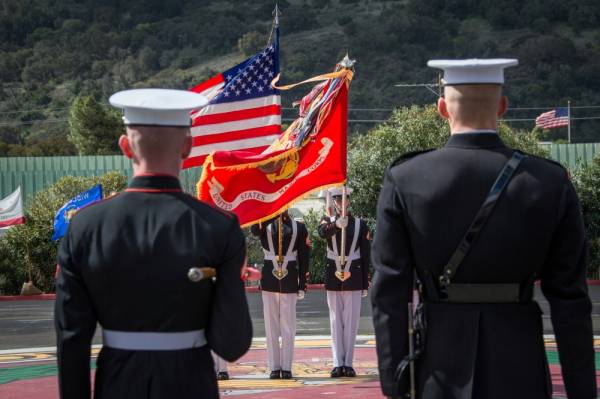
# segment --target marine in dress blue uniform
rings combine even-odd
[[[329,311],[332,340],[332,347],[334,368],[331,372],[331,378],[346,377],[355,377],[356,373],[353,367],[354,350],[360,317],[361,302],[362,298],[367,296],[369,284],[370,254],[370,236],[368,227],[365,221],[348,213],[346,217],[342,217],[342,188],[330,188],[327,192],[333,201],[333,215],[322,217],[318,230],[319,235],[327,241],[327,266],[325,278],[325,286]],[[346,261],[341,261],[343,227],[345,227],[346,242],[345,251]],[[353,190],[347,188],[347,196]]]
[[[146,89],[120,92],[110,98],[111,104],[123,109],[127,133],[118,140],[123,153],[133,160],[134,176],[125,192],[80,210],[73,218],[58,251],[60,270],[57,277],[55,317],[60,395],[64,399],[85,399],[91,396],[90,371],[91,342],[97,323],[102,327],[103,346],[98,356],[94,390],[94,398],[218,398],[218,393],[211,350],[226,360],[235,361],[250,348],[252,327],[241,274],[245,259],[245,240],[236,217],[232,214],[215,209],[183,192],[178,177],[182,160],[189,154],[191,147],[189,112],[206,104],[206,100],[196,93],[168,90]]]
[[[398,367],[408,354],[408,303],[412,301],[415,273],[422,285],[427,330],[424,351],[416,362],[416,397],[430,399],[521,399],[552,398],[552,383],[544,348],[542,312],[533,298],[533,282],[540,279],[542,291],[549,302],[567,396],[572,399],[596,398],[596,383],[590,300],[586,282],[586,240],[579,201],[566,170],[558,163],[526,154],[514,172],[483,227],[450,280],[444,277],[452,255],[463,250],[458,246],[503,167],[516,151],[506,146],[496,132],[497,117],[507,109],[507,99],[501,95],[504,68],[516,64],[516,60],[432,60],[428,65],[444,69],[445,96],[438,101],[438,111],[449,123],[452,134],[445,146],[438,150],[402,155],[386,172],[377,210],[377,226],[373,248],[374,277],[372,289],[373,317],[382,391],[387,396],[408,397],[410,373],[401,374]]]
[[[262,270],[260,283],[263,305],[268,357],[268,364],[271,371],[270,379],[291,379],[295,336],[296,332],[296,305],[298,299],[303,299],[306,291],[306,275],[308,271],[310,249],[307,230],[304,223],[292,219],[286,210],[281,216],[265,222],[251,226],[251,232],[260,239],[264,254],[264,265]]]

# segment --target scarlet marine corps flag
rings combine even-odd
[[[335,72],[319,76],[300,83],[321,81],[299,104],[299,117],[275,141],[272,145],[260,154],[255,154],[245,151],[217,151],[209,155],[204,163],[203,172],[197,188],[200,199],[237,215],[242,226],[247,226],[273,217],[284,211],[295,201],[315,190],[345,183],[346,178],[347,116],[347,99],[349,86],[353,76],[352,63],[347,57],[336,67]],[[285,91],[297,85],[276,88]]]

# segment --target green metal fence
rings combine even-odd
[[[104,174],[110,171],[118,171],[130,178],[132,174],[130,161],[123,156],[116,155],[112,156],[80,156],[58,157],[16,157],[0,158],[0,198],[4,198],[18,187],[22,187],[24,198],[26,202],[37,192],[47,187],[64,176],[96,176]],[[549,149],[551,158],[560,162],[570,168],[576,167],[580,164],[589,162],[596,156],[600,155],[600,143],[589,143],[585,144],[539,144]],[[195,185],[199,178],[201,171],[200,167],[183,171],[180,177],[184,188],[189,193],[195,192]]]
[[[561,144],[539,144],[550,151],[550,158],[560,162],[568,168],[572,169],[584,164],[591,162],[593,158],[600,155],[600,143]]]
[[[117,171],[131,178],[132,170],[130,161],[124,156],[81,156],[59,157],[16,157],[0,158],[0,198],[3,198],[12,192],[21,185],[25,203],[29,201],[35,193],[51,185],[64,176],[99,176],[111,171]],[[195,192],[195,185],[199,178],[201,171],[200,167],[183,171],[180,176],[183,188],[188,192]]]

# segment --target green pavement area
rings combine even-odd
[[[54,364],[39,365],[21,366],[5,368],[0,368],[0,385],[22,380],[26,380],[44,377],[49,377],[56,376],[58,372],[57,370],[57,366],[54,362]],[[91,365],[92,370],[96,368],[96,362],[92,360]]]
[[[0,368],[0,384],[5,384],[13,382],[44,377],[51,377],[57,375],[57,368],[56,364],[46,364],[44,365],[35,365]],[[547,357],[550,365],[558,365],[559,361],[557,351],[547,351]],[[596,369],[600,369],[600,353],[595,354]],[[96,369],[96,364],[95,360],[91,362],[91,368]]]

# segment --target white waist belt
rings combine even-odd
[[[115,331],[103,329],[103,345],[115,349],[147,351],[160,350],[180,350],[203,347],[207,344],[204,330],[196,330],[180,332],[131,332]]]
[[[275,261],[279,261],[279,258],[277,254],[269,252],[270,251],[263,250],[264,254],[264,259],[266,260]],[[282,261],[285,262],[297,261],[297,251],[295,251],[291,253],[293,254],[289,254],[282,257]]]
[[[360,258],[360,250],[358,250],[345,257],[346,258],[346,262],[350,262]],[[327,258],[333,260],[337,262],[339,260],[337,255],[332,251],[328,249],[327,250]]]

